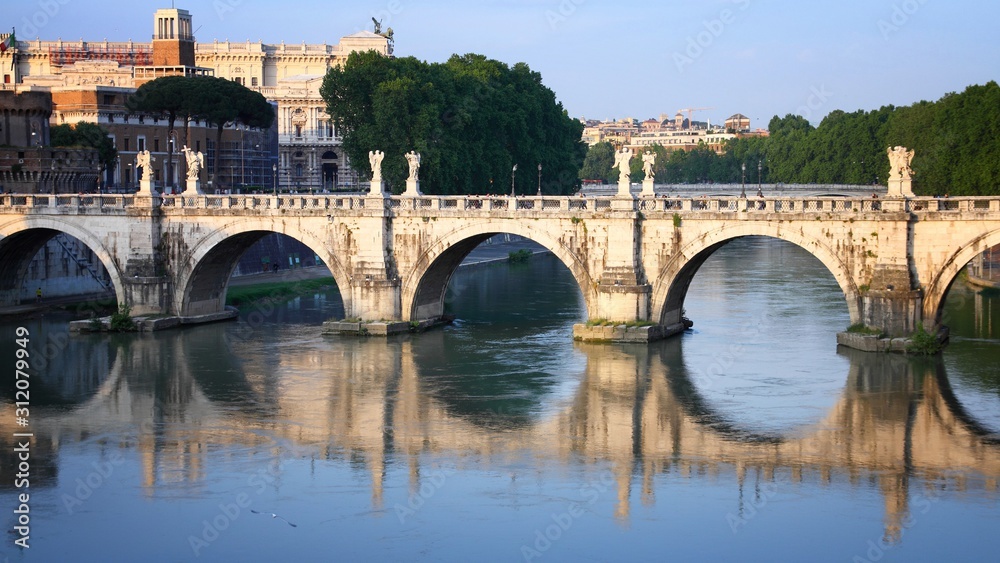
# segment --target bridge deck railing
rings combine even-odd
[[[177,209],[241,213],[247,211],[262,213],[273,210],[282,211],[320,212],[327,214],[350,213],[368,206],[384,207],[403,213],[450,212],[490,212],[533,215],[537,214],[598,213],[622,206],[611,196],[586,197],[576,196],[393,196],[384,200],[359,194],[241,195],[181,195],[162,195],[154,200],[166,211]],[[936,213],[960,214],[1000,213],[1000,197],[910,198],[899,205],[899,200],[858,197],[825,196],[809,197],[702,196],[698,197],[662,196],[644,196],[634,199],[632,209],[650,214],[665,213],[746,213],[750,217],[758,214],[863,213],[887,211],[887,203],[893,202],[892,209],[909,211],[917,214]],[[0,194],[0,209],[23,213],[115,213],[137,204],[135,195],[70,194]]]

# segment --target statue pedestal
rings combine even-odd
[[[626,176],[626,178],[621,178],[618,183],[618,189],[616,197],[623,198],[635,199],[631,191],[631,185],[629,180]]]
[[[199,195],[205,195],[202,189],[200,180],[196,179],[187,179],[186,187],[186,191],[192,193]]]
[[[420,191],[419,186],[419,180],[408,179],[406,182],[406,187],[405,191],[402,195],[406,197],[419,197],[423,195]]]
[[[153,187],[152,181],[148,179],[141,179],[140,182],[140,186],[139,190],[135,195],[146,196],[153,196],[157,195]]]
[[[916,197],[912,190],[912,180],[909,178],[889,178],[888,185],[887,198],[909,198]]]
[[[372,196],[380,195],[383,197],[388,197],[389,193],[385,189],[385,185],[383,181],[379,178],[378,180],[374,179],[370,182],[369,195]]]
[[[643,181],[641,195],[655,197],[654,185],[654,181],[652,178],[648,178]]]

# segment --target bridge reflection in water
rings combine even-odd
[[[416,341],[306,339],[297,330],[273,344],[282,352],[265,356],[257,343],[213,326],[193,331],[162,333],[150,338],[118,340],[95,337],[85,343],[92,351],[61,374],[33,382],[46,406],[32,407],[39,459],[53,460],[47,469],[40,467],[39,487],[56,483],[60,448],[102,436],[110,438],[108,446],[139,456],[143,469],[142,488],[151,496],[163,485],[198,488],[205,478],[210,454],[278,461],[293,452],[298,458],[351,460],[368,468],[373,508],[382,508],[387,464],[409,465],[411,491],[418,491],[428,471],[420,465],[429,455],[454,457],[460,466],[506,467],[514,458],[537,468],[579,464],[612,468],[617,494],[616,517],[628,520],[636,491],[643,503],[656,503],[654,478],[662,473],[722,480],[734,479],[739,488],[751,477],[772,483],[877,484],[884,496],[885,536],[898,539],[913,495],[924,494],[912,482],[933,490],[981,491],[996,496],[1000,467],[1000,437],[982,425],[956,400],[941,360],[916,361],[899,356],[841,352],[850,364],[840,397],[818,422],[781,432],[762,432],[712,407],[685,363],[683,342],[677,339],[646,348],[575,345],[559,358],[569,375],[560,388],[527,377],[475,402],[461,401],[451,379],[439,379],[432,358],[447,356],[444,332],[424,334]],[[15,432],[11,416],[0,418],[3,437]],[[497,397],[525,397],[525,408]]]

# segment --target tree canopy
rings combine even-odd
[[[916,150],[913,162],[915,192],[919,194],[988,195],[1000,193],[1000,137],[994,133],[1000,128],[1000,86],[992,81],[984,85],[969,86],[963,93],[949,93],[936,102],[923,101],[906,107],[887,106],[871,111],[832,111],[816,128],[799,115],[774,116],[769,123],[770,136],[733,139],[727,143],[725,154],[719,156],[705,146],[689,152],[679,151],[657,155],[656,182],[685,183],[704,182],[739,183],[742,177],[741,165],[746,164],[746,181],[756,184],[758,161],[761,165],[761,182],[808,183],[885,184],[889,170],[887,147],[899,145]],[[598,144],[590,148],[581,177],[609,180],[612,147]],[[633,161],[633,178],[641,178],[641,164]]]
[[[54,147],[80,147],[97,149],[99,161],[103,169],[107,170],[113,166],[117,156],[117,151],[107,131],[94,123],[81,122],[74,125],[64,124],[52,126],[50,130],[50,145]]]
[[[186,77],[161,77],[144,84],[128,99],[126,106],[133,111],[165,116],[172,130],[177,118],[183,118],[185,130],[182,139],[187,139],[187,128],[189,119],[203,119],[216,127],[216,147],[221,146],[222,131],[227,124],[239,124],[252,128],[266,129],[272,125],[274,118],[273,108],[263,95],[247,88],[237,82],[221,78],[204,76]],[[217,174],[219,162],[218,157],[210,163],[212,178]]]
[[[542,165],[542,191],[551,194],[570,194],[578,185],[578,173],[587,149],[581,140],[583,125],[568,116],[552,91],[542,84],[541,76],[522,62],[511,67],[477,54],[454,55],[445,63],[430,63],[411,58],[389,58],[372,51],[351,54],[343,68],[330,69],[320,91],[328,110],[344,137],[344,150],[357,171],[368,171],[368,152],[376,149],[385,152],[381,175],[396,194],[404,190],[408,169],[404,154],[414,149],[421,154],[421,189],[428,193],[448,194],[507,193],[513,167],[520,166],[515,178],[517,193],[535,193],[538,188],[538,165]]]

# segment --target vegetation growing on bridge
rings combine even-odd
[[[886,184],[889,167],[886,148],[901,145],[916,150],[913,162],[915,192],[921,195],[1000,195],[1000,137],[996,133],[1000,120],[1000,86],[993,81],[984,85],[969,86],[964,92],[947,94],[936,102],[922,101],[907,107],[886,106],[872,111],[831,111],[816,128],[800,115],[774,116],[769,123],[770,137],[734,139],[728,143],[726,154],[720,156],[705,146],[689,152],[676,151],[669,154],[661,147],[655,147],[658,156],[654,170],[657,183],[688,183],[705,182],[740,183],[742,178],[741,165],[746,164],[746,183],[758,183],[757,163],[761,163],[761,181],[765,183],[805,183]],[[603,180],[612,184],[617,178],[617,171],[612,172],[613,148],[606,142],[592,146],[581,170],[581,178]],[[632,181],[643,179],[641,158],[632,161]]]
[[[320,90],[328,109],[344,135],[344,151],[363,176],[368,175],[368,152],[376,149],[386,153],[381,172],[389,188],[396,193],[404,191],[408,168],[404,155],[413,149],[421,154],[420,182],[422,192],[438,194],[510,193],[512,168],[519,166],[515,179],[517,194],[535,194],[539,188],[538,165],[542,164],[541,190],[547,194],[570,194],[578,187],[578,172],[587,148],[581,141],[583,124],[567,115],[551,90],[542,84],[541,76],[522,62],[511,67],[478,54],[454,55],[445,63],[430,63],[411,58],[387,58],[372,51],[351,54],[343,68],[330,69]]]

